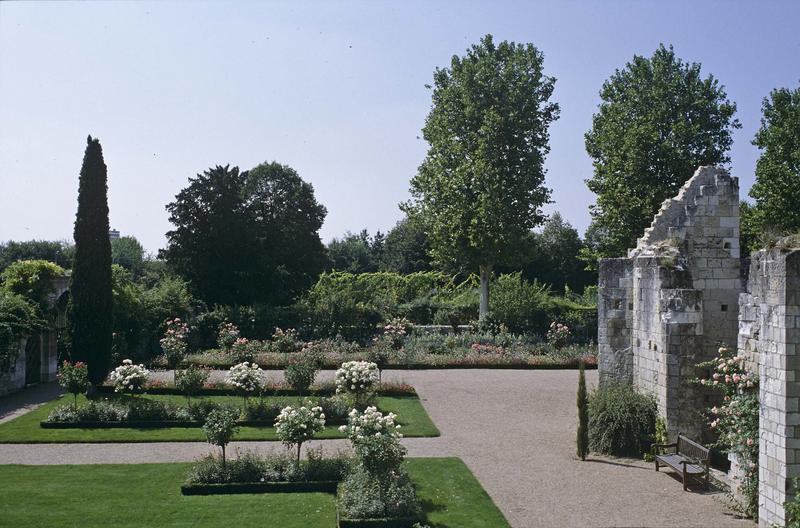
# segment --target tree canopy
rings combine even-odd
[[[423,129],[423,135],[429,146],[428,154],[411,182],[412,201],[402,207],[424,219],[433,257],[439,264],[462,270],[478,270],[481,276],[481,316],[488,312],[488,283],[494,266],[518,261],[526,238],[531,230],[543,221],[541,206],[549,201],[550,192],[544,185],[544,159],[549,150],[549,126],[559,115],[559,105],[550,101],[556,79],[543,74],[543,54],[531,44],[520,44],[504,41],[497,45],[490,34],[469,49],[464,57],[453,56],[449,68],[437,68],[434,73],[432,107]]]
[[[741,125],[735,117],[736,105],[728,100],[723,86],[711,75],[703,77],[699,63],[685,63],[675,55],[673,48],[660,45],[651,58],[636,56],[622,69],[617,71],[604,83],[600,92],[601,102],[593,118],[592,128],[585,136],[586,149],[593,161],[594,173],[586,182],[590,190],[598,196],[591,210],[595,239],[594,250],[583,254],[589,264],[595,264],[598,257],[623,255],[627,248],[633,247],[664,200],[673,196],[701,165],[725,164],[730,161],[728,153],[732,143],[732,131]]]
[[[755,201],[755,206],[745,210],[745,217],[752,239],[758,235],[767,232],[777,235],[795,233],[800,230],[800,87],[794,90],[784,88],[773,90],[768,97],[763,99],[761,125],[752,143],[762,151],[756,166],[756,180],[749,193]]]
[[[167,207],[174,229],[167,233],[168,244],[162,255],[177,272],[191,283],[193,289],[200,298],[210,304],[234,305],[260,303],[279,304],[288,302],[298,293],[311,285],[326,265],[325,251],[318,234],[327,211],[316,201],[311,184],[303,181],[292,168],[273,162],[260,164],[251,171],[240,172],[238,167],[218,166],[195,176]]]
[[[421,221],[413,217],[406,217],[395,225],[386,235],[380,265],[381,271],[391,271],[406,274],[432,270],[429,241]]]

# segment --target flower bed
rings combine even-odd
[[[352,458],[340,454],[324,459],[321,450],[312,450],[308,451],[308,459],[297,463],[288,457],[276,455],[261,456],[250,452],[239,453],[239,457],[228,461],[224,466],[219,456],[208,455],[195,462],[181,487],[181,494],[188,495],[259,493],[318,492],[335,493],[339,482],[343,479],[352,463]]]
[[[241,415],[236,425],[258,427],[273,427],[285,406],[283,402],[259,401],[242,410],[228,405],[220,405],[207,401],[185,405],[177,405],[149,399],[138,398],[130,400],[110,399],[91,402],[83,406],[63,405],[50,412],[47,419],[40,422],[40,427],[47,429],[92,428],[166,428],[177,427],[182,428],[201,427],[206,416],[216,408],[231,408]],[[347,423],[349,410],[345,402],[337,398],[320,398],[311,402],[321,406],[327,416],[328,424],[339,425]]]
[[[316,384],[306,391],[301,393],[284,383],[277,383],[265,384],[262,394],[273,396],[292,396],[296,397],[323,396],[333,396],[337,390],[333,381]],[[379,396],[416,396],[417,392],[413,386],[405,383],[383,382],[376,391]],[[240,394],[237,390],[224,383],[206,383],[203,387],[195,392],[192,396],[236,396]],[[177,389],[173,383],[152,382],[145,385],[144,390],[147,394],[156,395],[184,395],[183,391]],[[102,385],[97,389],[100,394],[109,395],[115,393],[112,385]]]
[[[595,347],[580,350],[565,348],[561,354],[509,354],[506,350],[501,353],[485,353],[482,346],[480,350],[471,349],[457,354],[421,354],[408,359],[394,355],[381,367],[386,370],[468,369],[577,369],[582,360],[586,369],[596,369],[598,360]],[[226,368],[231,365],[230,357],[214,349],[202,353],[187,355],[185,363],[211,366],[217,368]],[[291,362],[291,354],[262,353],[257,356],[258,363],[263,370],[282,370]],[[320,361],[320,369],[338,369],[341,363],[348,361],[362,361],[368,359],[367,350],[328,357],[322,357]],[[572,349],[575,354],[568,354]]]
[[[400,517],[373,519],[350,519],[342,517],[337,507],[337,528],[411,528],[416,524],[425,522],[425,518],[421,516],[407,517]]]

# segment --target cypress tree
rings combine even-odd
[[[578,418],[577,441],[577,454],[582,461],[585,460],[588,453],[589,438],[588,437],[588,403],[585,378],[584,365],[581,360],[579,367],[579,379],[577,396]]]
[[[103,382],[109,370],[112,339],[113,309],[111,263],[107,191],[107,170],[99,141],[89,136],[80,174],[77,214],[74,229],[75,255],[71,278],[70,295],[71,300],[70,327],[72,342],[72,359],[87,362],[90,383],[97,385]]]

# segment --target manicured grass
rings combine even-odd
[[[320,493],[252,494],[211,496],[181,496],[179,488],[191,464],[142,464],[138,465],[118,465],[0,466],[0,510],[3,525],[21,528],[38,528],[44,526],[75,527],[199,527],[235,526],[241,528],[272,526],[284,528],[335,528],[335,495]],[[463,462],[455,458],[408,459],[408,469],[422,499],[429,523],[436,528],[508,528],[508,523]]]
[[[8,422],[0,424],[0,443],[31,443],[128,442],[192,441],[205,441],[205,436],[200,428],[168,428],[62,429],[44,429],[39,425],[55,407],[72,403],[72,396],[64,396],[47,403],[39,408]],[[377,405],[382,411],[396,413],[404,435],[410,437],[422,437],[439,436],[439,432],[423,407],[418,397],[405,396],[401,397],[380,396],[377,400]],[[275,428],[271,427],[249,427],[241,427],[234,440],[276,440]],[[329,426],[314,438],[345,438],[336,426]],[[241,405],[241,399],[233,396],[210,396],[201,399],[211,399],[216,402]],[[146,395],[141,397],[185,403],[185,398],[175,395]],[[279,396],[264,399],[296,404],[300,398]],[[86,401],[79,399],[79,404]]]

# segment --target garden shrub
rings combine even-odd
[[[54,280],[65,275],[66,271],[54,263],[44,260],[25,260],[14,262],[5,269],[0,276],[5,289],[15,294],[20,295],[35,305],[39,310],[39,314],[46,314],[49,310],[49,297],[54,291]]]
[[[175,372],[175,387],[189,400],[199,392],[203,388],[211,373],[210,369],[201,368],[195,365],[190,365],[187,369]]]
[[[286,383],[300,394],[306,393],[316,379],[318,369],[315,364],[302,362],[290,362],[284,370],[284,376]]]
[[[308,459],[300,462],[299,466],[288,456],[274,454],[263,456],[246,451],[237,453],[237,457],[228,461],[224,467],[220,457],[212,454],[207,455],[197,460],[193,465],[187,476],[187,482],[194,484],[212,484],[235,483],[340,481],[344,479],[352,464],[352,458],[341,453],[323,458],[321,450],[308,449]]]
[[[619,456],[639,456],[648,451],[655,432],[657,409],[655,399],[651,396],[639,393],[628,384],[613,384],[594,391],[589,400],[589,441],[590,449],[595,452]]]
[[[523,279],[520,272],[500,275],[490,284],[490,305],[492,313],[498,323],[505,324],[512,333],[536,333],[541,335],[545,332],[550,321],[549,314],[553,304],[549,286],[542,285],[535,281],[531,282]]]
[[[416,495],[414,487],[406,473],[402,471],[394,472],[385,477],[384,482],[368,472],[361,466],[356,466],[343,481],[339,498],[339,508],[343,517],[353,519],[362,519],[396,517],[402,518],[419,516],[422,512],[420,503]]]
[[[209,413],[203,425],[203,430],[206,436],[208,443],[221,447],[222,463],[224,469],[226,465],[226,449],[227,445],[238,431],[237,421],[239,417],[238,410],[222,408],[218,408]]]
[[[90,386],[87,365],[82,362],[71,363],[65,359],[57,372],[57,379],[60,387],[64,389],[67,393],[73,394],[74,401],[74,405],[77,406],[77,396],[87,391]]]

